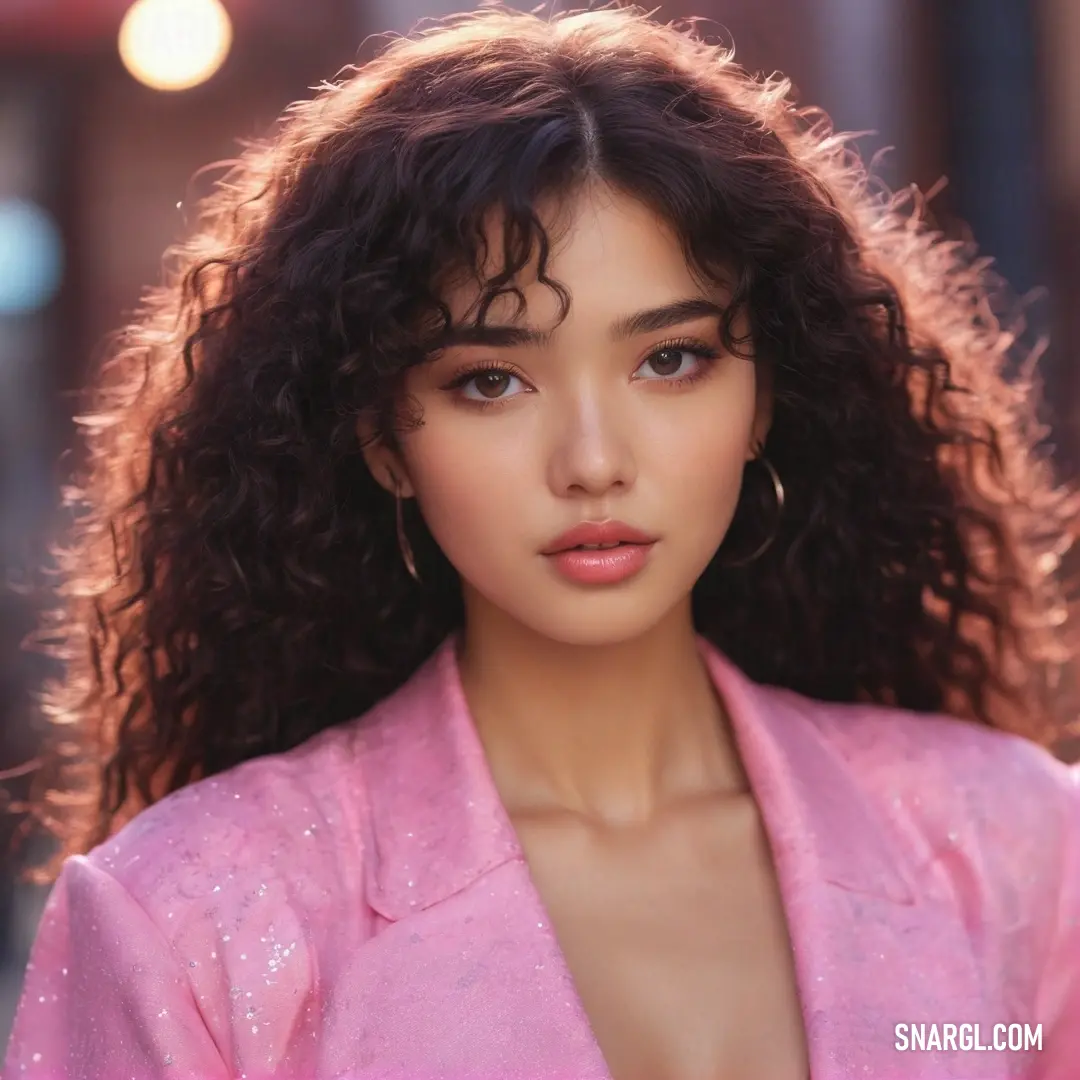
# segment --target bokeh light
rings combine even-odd
[[[154,89],[168,91],[184,90],[205,82],[220,68],[228,54],[233,40],[232,22],[219,0],[136,0],[124,17],[119,32],[118,48],[125,67],[137,80]]]
[[[26,199],[9,198],[0,200],[0,315],[18,315],[31,313],[45,307],[54,297],[60,286],[63,268],[63,246],[59,230],[50,215],[42,207]]]

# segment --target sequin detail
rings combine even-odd
[[[43,914],[2,1079],[262,1080],[274,1076],[324,1080],[428,1080],[439,1077],[611,1079],[471,726],[450,654],[445,649],[372,717],[325,733],[286,754],[258,760],[182,790],[143,813],[90,857],[69,860]],[[1029,1011],[1052,981],[1063,1018],[1080,1015],[1080,776],[1034,748],[993,732],[939,718],[827,706],[755,686],[707,652],[732,720],[775,855],[803,999],[814,1080],[898,1075],[891,1027],[901,1019],[999,1020],[1004,1010]],[[1062,1024],[1046,1042],[1039,1067],[1065,1075],[1080,1055],[1079,1026]],[[922,1059],[922,1080],[969,1080],[970,1060]],[[1007,971],[1008,995],[982,971]]]

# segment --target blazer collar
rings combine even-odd
[[[407,683],[357,723],[358,759],[370,812],[365,865],[369,901],[385,918],[395,921],[444,900],[503,863],[525,857],[498,794],[464,696],[457,663],[457,636],[448,637]],[[825,883],[903,905],[914,904],[914,889],[904,869],[910,861],[890,820],[831,745],[818,719],[827,707],[790,692],[753,683],[712,645],[699,637],[701,653],[727,712],[777,863],[782,893],[788,902],[805,887]]]
[[[727,712],[737,744],[777,862],[783,891],[796,890],[807,877],[906,906],[915,903],[916,887],[912,877],[913,855],[884,806],[884,794],[872,792],[831,740],[831,725],[844,720],[829,713],[833,707],[787,690],[755,684],[712,645],[699,636],[699,646]]]

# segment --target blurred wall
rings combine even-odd
[[[1042,60],[1039,66],[1039,86],[1044,107],[1045,155],[1048,200],[1051,224],[1049,245],[1052,288],[1056,297],[1055,349],[1060,361],[1060,396],[1063,419],[1063,440],[1067,443],[1074,466],[1080,455],[1080,305],[1075,301],[1080,295],[1080,65],[1076,64],[1080,49],[1080,4],[1075,0],[1042,0],[1036,7],[1039,49]]]

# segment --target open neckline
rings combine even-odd
[[[774,800],[758,797],[769,762],[762,746],[752,746],[755,736],[756,710],[741,686],[745,677],[705,639],[698,636],[698,651],[729,727],[737,755],[747,779],[750,794],[761,820],[779,896],[787,938],[793,953],[794,980],[808,1064],[807,1080],[811,1080],[817,1067],[810,1038],[812,1009],[812,978],[806,958],[810,955],[799,929],[799,921],[792,918],[789,899],[795,894],[796,869],[790,854],[778,840],[782,812]],[[534,903],[545,915],[543,932],[549,937],[567,985],[572,990],[575,1006],[588,1030],[593,1049],[604,1070],[603,1080],[615,1080],[606,1060],[547,909],[534,879],[516,828],[496,786],[461,680],[458,659],[459,638],[447,643],[454,687],[454,695],[484,772],[486,781],[513,846],[515,859],[523,865]]]

